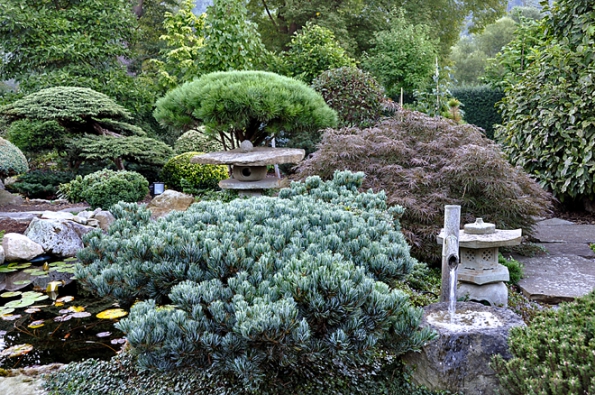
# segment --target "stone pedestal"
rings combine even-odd
[[[525,325],[521,317],[506,309],[486,306],[476,303],[457,303],[457,313],[463,318],[456,322],[466,322],[470,324],[450,324],[448,317],[448,303],[439,303],[424,307],[422,326],[429,326],[439,334],[438,339],[428,344],[419,352],[409,352],[403,358],[404,362],[414,368],[412,379],[415,384],[425,386],[431,390],[448,390],[454,393],[459,392],[469,395],[496,395],[499,381],[490,366],[492,355],[499,354],[506,358],[510,357],[507,342],[509,332],[512,327]],[[446,322],[441,322],[441,318],[446,318]]]
[[[213,152],[193,157],[191,163],[222,165],[227,165],[232,166],[232,174],[233,178],[222,180],[219,184],[220,188],[225,189],[230,189],[239,191],[240,196],[260,196],[265,189],[276,189],[288,186],[288,182],[282,179],[271,177],[267,177],[267,166],[270,165],[290,163],[297,163],[301,161],[305,155],[305,151],[301,149],[275,148],[265,147],[253,147],[249,142],[244,141],[241,148],[228,151]]]

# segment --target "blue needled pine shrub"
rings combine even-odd
[[[228,203],[205,201],[194,204],[186,212],[174,213],[157,221],[151,221],[147,209],[123,202],[111,209],[117,219],[106,234],[94,232],[86,236],[87,247],[78,254],[81,262],[75,274],[86,287],[99,296],[114,296],[125,306],[139,300],[131,309],[129,317],[117,324],[124,331],[141,368],[167,370],[187,366],[208,370],[216,377],[240,383],[248,392],[277,393],[272,389],[305,381],[313,384],[322,377],[355,382],[383,358],[419,348],[434,336],[428,329],[418,329],[422,312],[410,305],[407,295],[391,286],[407,277],[416,262],[409,254],[409,249],[399,228],[400,206],[388,210],[384,193],[358,192],[364,173],[337,172],[331,181],[323,182],[317,177],[294,183],[276,198],[237,199]]]

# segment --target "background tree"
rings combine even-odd
[[[255,146],[262,144],[266,138],[282,135],[290,138],[289,146],[299,146],[312,149],[320,137],[319,130],[337,124],[337,116],[335,111],[330,109],[319,94],[303,83],[294,79],[267,72],[255,71],[234,71],[211,73],[191,82],[186,83],[168,93],[158,101],[154,115],[161,123],[182,130],[188,130],[204,124],[206,133],[221,142],[226,149],[236,148],[242,140],[250,140]]]
[[[400,15],[393,15],[390,30],[381,31],[374,34],[373,46],[369,53],[362,61],[363,68],[371,73],[385,88],[389,96],[398,94],[400,88],[410,91],[424,87],[429,78],[435,70],[435,62],[438,55],[437,47],[438,43],[430,37],[428,25],[415,25],[409,22],[401,12]]]
[[[592,154],[595,144],[595,82],[592,77],[595,72],[593,61],[595,57],[595,4],[588,0],[561,0],[546,9],[552,12],[539,23],[543,41],[532,53],[529,63],[522,62],[524,69],[514,79],[514,83],[509,85],[501,106],[504,123],[497,130],[497,136],[501,141],[512,163],[523,167],[537,179],[542,186],[552,191],[560,200],[573,199],[595,199],[595,159]]]
[[[289,49],[283,53],[283,67],[286,75],[297,78],[309,84],[318,76],[325,71],[346,66],[355,66],[356,62],[353,58],[349,57],[344,49],[338,44],[333,33],[328,29],[313,24],[308,22],[300,31],[296,33],[289,44]]]
[[[69,151],[68,159],[70,167],[75,169],[86,159],[112,159],[119,169],[124,169],[124,159],[150,164],[163,165],[168,157],[173,154],[173,150],[162,142],[147,137],[143,130],[127,122],[131,120],[130,113],[105,95],[87,88],[69,87],[56,87],[41,90],[0,108],[0,114],[9,122],[8,137],[26,152],[39,152],[56,150],[62,153]],[[87,138],[83,145],[76,140],[81,138]],[[96,137],[84,137],[88,135]]]

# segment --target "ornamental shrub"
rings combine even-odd
[[[116,219],[107,233],[93,232],[85,237],[86,248],[80,252],[76,275],[82,285],[98,296],[114,296],[124,307],[140,299],[119,326],[124,332],[141,367],[168,370],[185,366],[208,370],[217,378],[239,382],[249,391],[261,393],[284,384],[310,382],[317,372],[341,375],[346,380],[382,355],[396,355],[419,347],[435,336],[427,329],[419,329],[422,311],[411,306],[405,294],[389,285],[407,278],[415,262],[399,229],[400,206],[388,210],[384,193],[357,193],[363,181],[363,173],[337,172],[332,181],[322,182],[317,176],[282,190],[278,198],[263,197],[227,202],[203,201],[193,204],[186,212],[175,212],[164,218],[151,222],[149,210],[133,204],[118,204],[111,209]]]
[[[7,189],[19,193],[28,198],[43,198],[45,199],[54,197],[58,190],[59,185],[70,182],[75,177],[73,173],[62,171],[40,170],[34,170],[21,176],[19,176],[16,182],[8,186]]]
[[[332,69],[344,67],[355,67],[356,63],[355,59],[351,58],[335,39],[334,33],[330,30],[324,27],[316,25],[311,22],[307,22],[300,31],[296,32],[291,41],[288,45],[289,49],[283,53],[283,60],[287,75],[301,80],[310,85],[313,80],[323,72]]]
[[[595,331],[595,291],[579,299],[574,302],[561,304],[558,310],[550,309],[540,311],[527,327],[517,327],[512,329],[508,341],[512,358],[506,361],[499,355],[493,359],[492,366],[498,375],[500,382],[500,393],[506,395],[545,395],[590,394],[595,393]]]
[[[502,118],[495,106],[504,96],[504,92],[498,88],[493,88],[487,85],[480,86],[464,86],[451,89],[451,94],[459,100],[463,106],[465,113],[465,122],[484,128],[487,137],[494,140],[494,126],[502,123]]]
[[[330,109],[318,93],[303,83],[294,79],[267,72],[255,71],[232,71],[211,73],[173,89],[157,102],[154,116],[163,125],[186,130],[202,125],[206,127],[205,132],[222,143],[225,149],[239,147],[240,141],[249,140],[256,146],[262,144],[267,138],[281,135],[289,139],[288,146],[302,148],[312,151],[320,138],[320,129],[336,125],[337,116],[334,110]]]
[[[162,181],[166,183],[169,188],[180,190],[184,187],[188,187],[198,189],[217,189],[219,181],[229,178],[227,166],[221,165],[206,165],[190,163],[191,158],[202,153],[200,152],[188,152],[174,157],[167,162],[163,168],[161,174]],[[185,180],[184,186],[182,184],[182,180]]]
[[[542,190],[536,182],[520,169],[510,165],[500,152],[499,146],[487,139],[479,129],[472,125],[458,125],[447,119],[430,117],[417,112],[402,111],[390,118],[385,118],[373,127],[365,129],[345,128],[339,130],[327,129],[317,151],[297,167],[297,178],[303,179],[314,174],[329,180],[335,170],[363,170],[367,175],[362,187],[386,191],[388,204],[402,206],[406,209],[402,219],[403,231],[412,247],[412,255],[425,262],[439,261],[441,250],[436,241],[444,220],[444,205],[451,204],[462,205],[461,224],[473,222],[477,216],[495,224],[499,229],[511,229],[522,228],[525,235],[531,235],[536,216],[544,215],[550,206],[550,195]]]
[[[199,128],[190,130],[181,135],[176,141],[174,147],[175,152],[177,155],[189,152],[211,152],[222,151],[223,147],[219,141],[209,138],[205,133],[204,127],[199,127]]]
[[[87,175],[84,177],[78,176],[68,184],[62,184],[59,188],[59,193],[73,203],[85,201],[93,208],[99,208],[108,209],[113,205],[121,201],[126,202],[137,202],[143,199],[149,192],[148,185],[148,181],[141,175],[135,172],[127,171],[116,171],[105,169]]]
[[[384,100],[384,90],[372,76],[354,67],[343,67],[322,72],[313,82],[312,87],[320,93],[328,105],[337,112],[339,119],[339,126],[349,126],[364,127],[373,125],[382,115],[382,104]]]
[[[21,151],[12,143],[0,137],[0,179],[27,172],[29,168],[28,165],[27,160]]]

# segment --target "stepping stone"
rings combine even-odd
[[[582,243],[586,244],[595,243],[595,225],[560,225],[562,224],[554,225],[542,225],[543,221],[536,227],[534,238],[538,240],[542,243]]]

